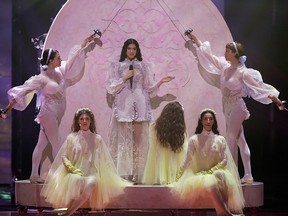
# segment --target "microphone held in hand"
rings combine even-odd
[[[133,76],[129,78],[130,82],[130,86],[132,90],[132,88],[133,80]],[[133,65],[130,65],[129,68],[129,70],[133,70]]]

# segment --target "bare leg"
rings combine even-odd
[[[229,210],[221,195],[220,191],[214,186],[213,186],[207,189],[207,191],[208,195],[211,199],[215,208],[217,216],[229,216],[233,215]]]
[[[88,200],[91,195],[91,194],[95,188],[97,183],[95,177],[83,177],[85,182],[85,187],[82,193],[82,196],[72,202],[70,206],[68,208],[66,214],[68,216],[70,216],[78,209]]]

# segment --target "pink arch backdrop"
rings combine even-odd
[[[89,107],[94,111],[97,125],[97,130],[107,143],[111,110],[106,98],[105,80],[108,69],[111,62],[119,61],[121,48],[125,40],[129,38],[135,38],[140,44],[143,57],[145,61],[153,63],[156,81],[166,75],[172,75],[176,77],[172,82],[162,85],[157,97],[152,99],[153,113],[155,119],[168,101],[175,99],[183,104],[185,111],[185,117],[189,134],[193,134],[197,121],[199,113],[202,109],[208,107],[216,110],[221,133],[225,135],[225,123],[222,111],[221,95],[219,91],[207,84],[200,75],[196,59],[192,52],[186,48],[183,33],[185,28],[192,28],[201,39],[210,41],[214,52],[218,55],[223,55],[226,42],[232,42],[232,36],[222,16],[213,3],[209,0],[108,0],[68,0],[59,12],[51,26],[47,36],[44,48],[52,47],[60,51],[62,59],[66,59],[72,46],[80,42],[97,28],[104,32],[101,38],[102,46],[98,46],[87,54],[85,74],[81,81],[67,90],[67,109],[63,117],[60,127],[62,141],[69,132],[73,116],[78,107]],[[182,36],[177,29],[182,33]]]

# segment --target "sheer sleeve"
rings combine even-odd
[[[53,207],[57,208],[62,207],[66,207],[69,202],[69,192],[71,189],[68,184],[69,178],[68,181],[66,179],[69,173],[69,172],[65,167],[63,161],[63,156],[68,158],[71,160],[69,156],[69,152],[71,152],[71,150],[69,150],[69,146],[73,146],[73,142],[74,144],[76,137],[76,133],[72,133],[67,136],[67,137],[65,141],[59,150],[50,168],[41,191],[41,196],[45,197],[45,200],[50,203],[51,203]]]
[[[210,43],[207,41],[203,43],[202,42],[200,47],[196,49],[197,56],[201,67],[200,68],[200,74],[205,81],[209,84],[218,88],[220,88],[220,76],[224,69],[224,68],[229,66],[229,64],[225,59],[224,57],[218,57],[212,54]]]
[[[192,158],[194,151],[194,144],[195,140],[193,135],[189,140],[188,144],[188,148],[185,160],[184,161],[182,166],[185,170],[188,167],[192,160]]]
[[[79,45],[75,45],[70,51],[68,56],[68,60],[66,61],[61,62],[61,67],[60,65],[59,69],[63,75],[65,80],[67,84],[67,86],[71,86],[81,80],[84,74],[85,68],[85,59],[86,57],[84,49]]]
[[[202,45],[198,48],[197,49],[197,55],[201,65],[203,67],[210,73],[215,74],[220,74],[224,67],[227,67],[229,64],[225,59],[224,57],[218,57],[212,54],[210,43],[208,41],[204,41],[206,42],[200,44]]]
[[[48,174],[46,178],[45,183],[41,193],[43,193],[47,195],[47,190],[54,190],[54,188],[51,188],[50,184],[48,184],[48,182],[52,183],[53,182],[54,184],[56,176],[54,175],[57,169],[60,169],[58,168],[62,167],[62,175],[64,175],[68,173],[64,166],[63,162],[63,158],[71,159],[69,156],[69,150],[68,146],[72,144],[75,139],[75,135],[74,133],[70,133],[67,137],[63,144],[59,150],[49,170]]]
[[[125,84],[123,80],[120,76],[118,72],[119,67],[119,63],[112,63],[110,66],[107,76],[106,83],[107,83],[106,88],[108,93],[115,96],[118,93],[125,87]]]
[[[268,104],[272,102],[272,100],[267,96],[273,96],[277,97],[279,96],[279,92],[277,89],[270,85],[263,82],[262,77],[259,71],[253,69],[249,69],[245,68],[245,70],[243,74],[243,81],[245,85],[245,87],[243,90],[243,95],[250,97],[259,102],[264,104]]]
[[[220,138],[220,156],[221,160],[220,163],[224,166],[228,165],[227,164],[227,155],[226,150],[227,144],[225,138],[221,136],[219,136]]]
[[[14,87],[9,90],[8,91],[8,98],[10,103],[13,99],[15,99],[17,103],[13,106],[14,109],[22,111],[23,110],[29,105],[33,97],[37,90],[41,89],[43,86],[43,82],[45,78],[42,74],[33,76],[30,78],[22,85]]]
[[[129,185],[131,185],[132,184],[127,181],[126,181],[119,176],[117,174],[116,168],[114,164],[113,160],[105,143],[101,136],[97,134],[95,141],[98,142],[99,146],[99,152],[98,156],[100,157],[98,162],[94,165],[99,169],[99,178],[100,178],[97,185],[98,193],[98,197],[94,197],[93,200],[98,203],[94,205],[97,206],[100,204],[100,206],[106,205],[112,198],[124,193],[124,188]],[[96,159],[95,162],[97,161]]]
[[[151,63],[143,63],[142,65],[145,76],[144,79],[144,86],[143,86],[146,91],[151,94],[156,94],[158,89],[157,82],[155,80],[155,75],[153,71],[153,64]]]

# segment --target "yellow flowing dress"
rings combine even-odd
[[[90,131],[80,131],[69,134],[67,138],[56,157],[47,176],[45,183],[41,192],[41,195],[45,197],[47,202],[51,203],[54,208],[68,208],[72,201],[80,198],[86,184],[85,177],[96,177],[96,181],[97,183],[93,191],[91,190],[89,201],[89,205],[93,210],[104,209],[111,199],[124,193],[124,187],[131,184],[121,178],[117,175],[115,166],[107,148],[102,138],[99,134],[93,133]],[[65,167],[63,162],[63,158],[67,158],[71,162],[74,167],[81,170],[84,174],[83,176],[69,172]]]
[[[244,206],[244,199],[239,177],[238,170],[232,157],[224,137],[220,135],[217,135],[212,132],[209,133],[203,130],[201,134],[194,134],[189,140],[187,156],[183,165],[185,170],[182,177],[180,179],[174,186],[175,187],[171,189],[184,200],[190,203],[192,207],[194,202],[201,200],[205,201],[207,198],[206,189],[211,186],[216,186],[220,192],[229,209],[233,212],[241,213]],[[215,171],[211,174],[205,172],[224,160],[227,162],[225,166]]]
[[[185,140],[183,146],[183,150],[180,152],[173,152],[170,148],[161,146],[157,138],[155,128],[155,122],[150,124],[149,131],[149,147],[146,164],[142,181],[143,184],[147,184],[151,185],[156,184],[164,185],[172,183],[176,181],[176,177],[179,170],[184,161],[187,152],[188,144],[188,140],[185,135]]]

